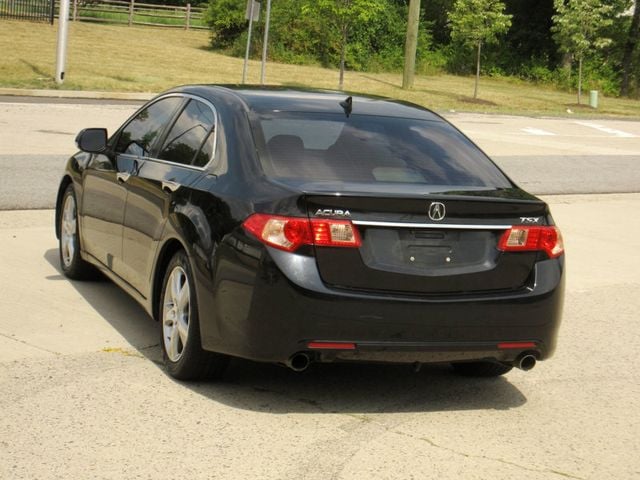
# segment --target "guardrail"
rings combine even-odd
[[[194,7],[189,4],[182,6],[161,5],[138,3],[134,0],[100,0],[96,1],[78,0],[71,0],[70,20],[77,21],[99,22],[125,24],[130,26],[135,25],[146,25],[160,27],[166,27],[190,29],[208,29],[204,19],[205,8],[199,7]],[[56,18],[60,9],[56,8]],[[56,7],[60,4],[58,0],[56,0]]]

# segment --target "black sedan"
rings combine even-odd
[[[106,129],[84,129],[76,139],[80,151],[69,159],[58,193],[56,219],[62,269],[69,278],[80,279],[98,269],[136,299],[158,323],[167,370],[179,379],[221,376],[231,356],[284,364],[300,372],[314,362],[387,362],[413,364],[448,362],[460,373],[479,376],[500,376],[516,366],[526,370],[553,354],[562,312],[564,253],[561,235],[544,202],[518,188],[476,145],[438,115],[415,104],[333,92],[200,85],[175,88],[148,102],[108,139]]]

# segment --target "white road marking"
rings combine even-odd
[[[542,136],[555,136],[555,134],[544,130],[530,127],[526,127],[528,128],[522,128],[521,130],[526,133],[531,135]]]
[[[612,136],[624,138],[634,138],[637,136],[630,133],[596,124],[595,123],[587,122],[576,121],[574,123],[601,131],[612,135]]]

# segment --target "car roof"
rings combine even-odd
[[[229,96],[235,97],[248,110],[259,114],[281,112],[345,113],[339,103],[352,96],[352,114],[357,115],[376,115],[403,118],[410,118],[440,122],[444,121],[439,115],[421,106],[407,102],[380,97],[327,90],[283,87],[236,85],[187,85],[174,90],[195,94],[208,99],[213,102],[224,100],[229,101]]]

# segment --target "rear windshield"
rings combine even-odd
[[[348,118],[343,114],[299,113],[278,112],[259,115],[252,123],[262,166],[267,176],[277,179],[319,183],[325,182],[419,184],[434,186],[450,186],[508,188],[513,185],[484,154],[454,128],[443,122],[380,116],[352,116]]]

